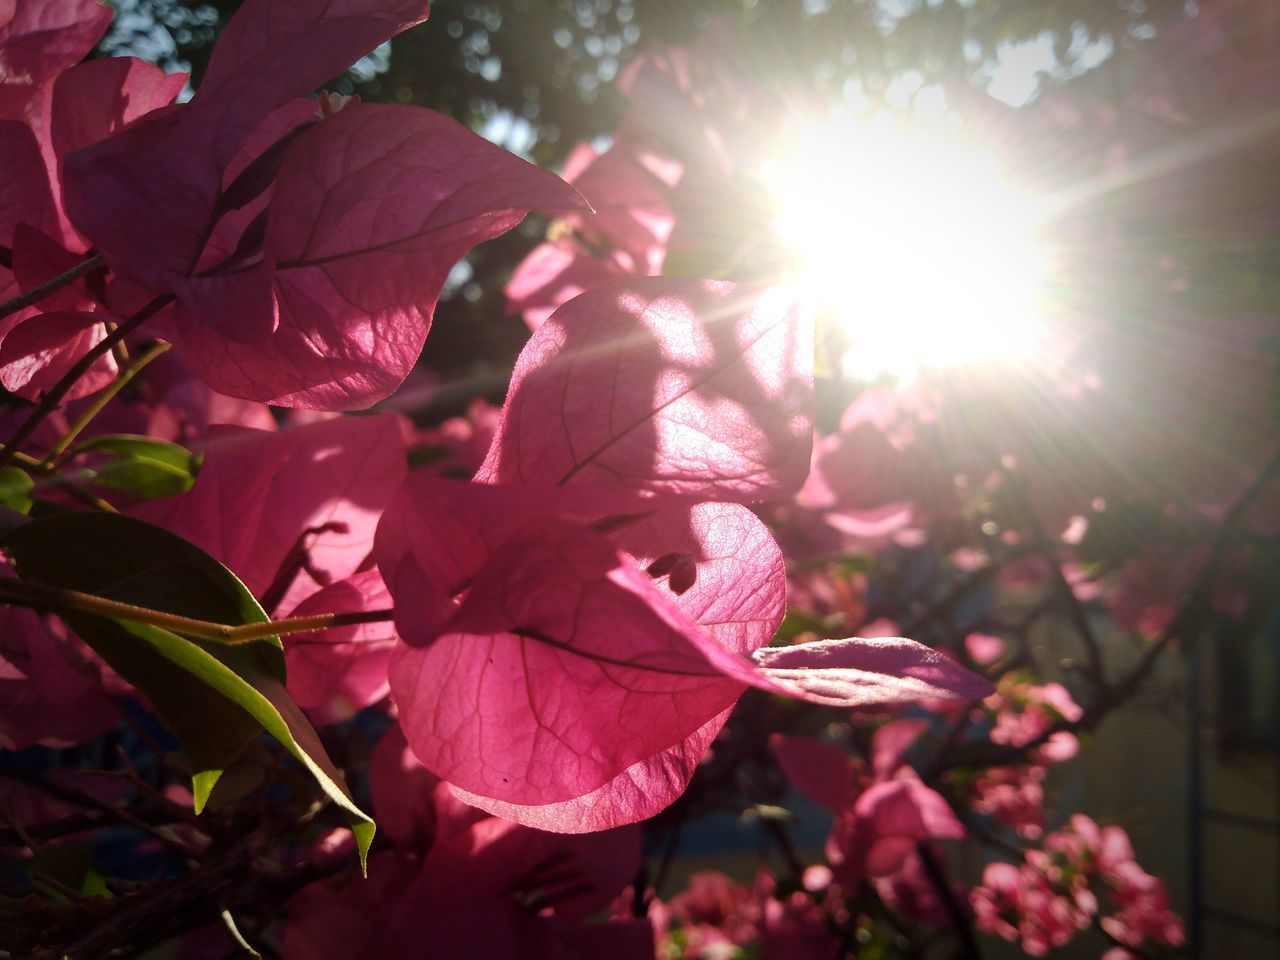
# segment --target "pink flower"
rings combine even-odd
[[[992,768],[979,775],[974,782],[970,806],[975,812],[992,817],[999,822],[1012,827],[1022,836],[1028,839],[1037,839],[1042,835],[1044,824],[1044,791],[1042,785],[1046,769],[1041,766],[1019,766],[1004,768]]]
[[[985,707],[995,712],[995,724],[990,735],[992,742],[1017,747],[1024,746],[1038,739],[1057,721],[1077,722],[1083,715],[1083,711],[1074,701],[1065,687],[1056,683],[1037,685],[1021,682],[1009,675],[999,684],[997,693],[985,700]],[[1065,731],[1058,731],[1033,753],[1039,763],[1055,763],[1070,759],[1078,750],[1078,741],[1074,735]]]
[[[864,878],[883,879],[898,873],[915,853],[919,843],[930,838],[963,838],[965,831],[943,797],[922,783],[911,768],[904,765],[903,755],[922,731],[922,721],[897,721],[881,727],[873,737],[871,769],[868,776],[862,765],[836,746],[813,738],[773,735],[770,746],[787,776],[801,791],[837,814],[826,844],[827,858],[840,885],[853,890]]]
[[[351,873],[307,887],[292,901],[285,939],[286,955],[304,960],[326,960],[358,954],[419,955],[444,958],[466,955],[523,958],[563,958],[606,954],[625,960],[651,960],[654,934],[646,921],[583,923],[585,919],[603,909],[634,875],[640,856],[639,831],[633,828],[577,838],[548,834],[494,818],[459,802],[439,781],[413,761],[398,730],[393,726],[377,747],[370,769],[377,815],[396,847],[370,858],[368,880]]]

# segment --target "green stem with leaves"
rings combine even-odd
[[[148,624],[182,635],[227,644],[241,644],[269,637],[322,630],[334,627],[391,621],[395,618],[393,608],[345,613],[330,613],[249,624],[233,625],[195,619],[65,588],[51,587],[31,581],[0,577],[0,603],[59,612],[78,612]]]
[[[67,450],[83,431],[126,385],[154,360],[170,348],[171,344],[162,341],[153,345],[135,361],[122,369],[110,385],[94,398],[93,402],[69,428],[67,432],[50,451],[42,462],[56,468],[60,465]]]
[[[118,512],[115,507],[105,500],[80,487],[76,481],[58,474],[53,466],[37,458],[19,452],[14,454],[13,461],[29,472],[40,476],[37,485],[45,483],[55,486],[80,502],[94,509],[113,513]]]

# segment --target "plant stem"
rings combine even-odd
[[[946,876],[945,871],[926,842],[922,842],[917,845],[917,852],[925,871],[931,883],[935,888],[961,942],[956,956],[965,960],[980,960],[981,955],[975,938],[967,908],[957,897]]]
[[[79,435],[125,386],[155,359],[170,348],[171,344],[162,341],[155,344],[136,360],[120,371],[115,380],[96,397],[93,402],[69,428],[67,432],[45,457],[44,463],[56,468],[60,463],[63,455]]]
[[[75,365],[41,398],[40,402],[9,441],[0,451],[0,468],[7,466],[44,420],[57,409],[65,396],[80,378],[89,371],[99,358],[109,352],[115,344],[137,329],[174,299],[171,295],[161,295],[154,298],[85,353]]]
[[[0,777],[26,785],[57,800],[72,804],[83,809],[96,811],[107,818],[131,827],[159,841],[186,859],[198,861],[204,857],[205,850],[181,838],[169,830],[167,823],[153,823],[136,815],[129,809],[109,803],[74,785],[57,783],[39,774],[13,769],[7,769],[0,773]]]
[[[279,635],[314,631],[333,627],[390,621],[395,617],[392,608],[346,613],[332,613],[242,625],[230,625],[195,619],[73,590],[10,578],[0,578],[0,602],[35,608],[48,608],[55,612],[72,611],[148,624],[190,637],[231,644],[238,644]]]
[[[109,502],[83,489],[72,480],[57,474],[52,466],[34,457],[20,452],[14,454],[14,461],[23,468],[40,476],[40,483],[48,483],[58,488],[87,506],[106,512],[119,512]]]
[[[105,261],[100,253],[86,259],[63,273],[48,280],[29,291],[0,304],[0,320],[20,310],[33,305],[65,286],[103,266]]]

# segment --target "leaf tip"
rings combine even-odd
[[[220,778],[223,771],[219,769],[197,771],[192,778],[193,805],[194,811],[197,815],[201,814],[207,803],[213,789]]]
[[[367,856],[376,832],[376,824],[372,820],[352,822],[351,828],[356,840],[362,875],[366,880],[368,877]]]

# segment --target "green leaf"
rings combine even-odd
[[[119,624],[131,634],[147,644],[158,654],[199,679],[234,703],[255,720],[309,770],[327,796],[348,814],[357,842],[363,867],[374,833],[374,822],[356,806],[347,791],[340,775],[327,756],[314,729],[278,679],[263,674],[242,676],[204,647],[161,628],[142,623],[120,620]]]
[[[235,645],[184,637],[148,624],[69,611],[59,615],[124,678],[149,698],[158,715],[175,732],[192,767],[196,811],[202,810],[219,776],[263,728],[306,766],[324,791],[351,819],[363,863],[374,829],[372,820],[355,806],[308,720],[285,690],[285,666],[281,642],[274,636]],[[162,528],[120,514],[69,512],[35,518],[7,535],[0,543],[11,556],[19,576],[48,586],[71,589],[178,615],[225,624],[261,623],[269,620],[256,600],[234,573],[190,543]]]
[[[61,903],[69,903],[68,899],[56,885],[46,882],[46,878],[54,881],[61,886],[93,896],[112,897],[103,876],[92,864],[93,848],[90,844],[72,842],[43,844],[36,850],[27,868],[33,882],[47,897]]]
[[[11,465],[0,469],[0,504],[24,515],[30,511],[32,504],[31,492],[35,485],[28,474],[20,468]]]
[[[112,899],[113,896],[102,873],[91,867],[86,872],[80,890],[87,895]]]
[[[195,771],[192,776],[193,806],[197,814],[202,813],[214,788],[224,772],[223,768],[209,769]]]
[[[186,492],[193,486],[200,460],[180,445],[143,436],[125,435],[106,435],[94,438],[77,446],[75,453],[104,452],[111,458],[97,469],[94,483],[145,499],[149,499]]]

